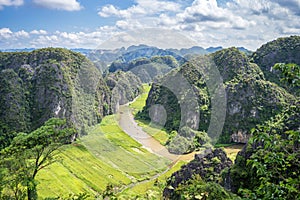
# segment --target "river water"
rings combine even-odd
[[[132,112],[131,108],[127,105],[123,105],[119,107],[119,112],[117,116],[118,117],[119,125],[123,130],[126,133],[141,144],[142,144],[144,148],[153,153],[169,159],[170,160],[175,162],[180,160],[184,160],[188,161],[193,159],[195,154],[199,152],[193,152],[189,154],[182,155],[178,155],[170,153],[165,146],[162,145],[150,135],[143,131],[141,127],[135,122],[134,117],[132,114]]]

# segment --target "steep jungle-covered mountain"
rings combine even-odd
[[[207,86],[205,77],[207,74],[203,76],[203,69],[210,68],[206,66],[215,66],[218,70],[222,79],[226,94],[227,103],[225,103],[226,109],[226,114],[224,126],[219,142],[223,143],[232,142],[246,143],[249,137],[249,131],[257,125],[272,118],[277,114],[282,112],[285,107],[295,102],[295,97],[282,88],[275,84],[266,80],[262,71],[258,65],[251,63],[249,58],[246,55],[235,48],[228,48],[203,57],[199,57],[195,60],[189,62],[178,69],[171,72],[161,79],[154,83],[149,94],[146,105],[142,113],[138,116],[149,120],[148,112],[153,105],[158,104],[163,105],[167,115],[165,127],[168,131],[178,130],[178,134],[185,138],[187,134],[181,134],[181,130],[183,121],[187,122],[199,118],[199,126],[194,128],[201,131],[207,131],[210,124],[212,112],[212,104],[211,95]],[[169,77],[174,77],[178,74],[182,74],[191,86],[197,96],[196,100],[199,106],[195,108],[199,111],[182,118],[182,109],[180,108],[182,101],[192,101],[183,94],[175,96],[168,88],[161,84]],[[151,121],[159,121],[158,116],[152,116]],[[173,144],[171,139],[170,144]]]
[[[255,127],[252,131],[252,136],[249,141],[238,154],[234,164],[227,172],[226,176],[228,189],[245,197],[268,199],[299,199],[300,183],[300,135],[300,100],[298,96],[295,105],[290,105],[284,110],[273,118],[266,122]],[[284,79],[290,87],[294,87],[294,91],[299,93],[300,79],[300,66],[296,65],[292,68],[288,63],[286,67],[274,67],[286,78]]]
[[[132,101],[140,94],[141,94],[142,84],[142,83],[139,78],[129,71],[128,72],[120,71],[116,71],[118,72],[110,73],[105,77],[105,81],[111,92],[111,107],[114,113],[115,112],[119,109],[119,105],[123,105]]]
[[[283,87],[289,90],[294,94],[296,93],[292,90],[290,90],[284,82],[280,82],[280,73],[272,67],[277,63],[292,63],[300,65],[300,36],[289,36],[291,37],[280,38],[262,45],[252,56],[253,60],[256,64],[260,66],[267,80],[274,82]]]
[[[227,164],[222,159],[211,156],[208,149],[202,154],[196,155],[194,160],[184,166],[177,172],[173,173],[167,182],[168,184],[164,190],[164,197],[167,199],[191,198],[190,199],[252,199],[299,199],[300,184],[300,155],[299,151],[300,147],[300,101],[299,97],[295,97],[292,103],[284,105],[282,110],[267,120],[257,124],[251,131],[251,136],[244,148],[238,154],[233,165],[229,165],[221,171],[220,167],[216,169],[217,164],[222,165]],[[299,94],[300,78],[300,67],[296,64],[282,64],[273,66],[277,74],[284,78],[279,81],[297,94]],[[217,174],[218,178],[212,174],[207,175],[207,171],[211,173],[215,173],[220,170]],[[220,151],[220,149],[216,149],[215,152]],[[195,164],[199,161],[203,163]]]
[[[73,123],[78,129],[84,129],[84,127],[99,122],[104,115],[111,113],[111,108],[105,105],[110,105],[110,91],[99,72],[90,61],[80,54],[65,49],[53,48],[47,48],[30,52],[12,53],[0,53],[0,76],[1,92],[0,99],[1,105],[0,122],[2,132],[23,131],[28,131],[33,130],[41,125],[47,120],[52,117],[66,118],[69,123]]]

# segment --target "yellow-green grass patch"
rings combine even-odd
[[[164,158],[151,153],[142,147],[142,145],[133,139],[120,129],[118,125],[114,115],[106,116],[102,121],[100,125],[94,127],[87,136],[81,138],[81,142],[86,146],[89,151],[101,160],[139,180],[146,179],[159,172],[164,170],[170,162],[170,161]]]
[[[65,196],[69,194],[88,193],[92,198],[97,193],[105,189],[105,188],[108,183],[119,184],[128,184],[132,181],[121,172],[109,165],[93,156],[85,147],[80,144],[76,143],[71,145],[67,145],[61,149],[57,157],[58,161],[51,165],[42,169],[37,176],[38,183],[38,193],[40,198],[51,197],[58,197]]]
[[[132,103],[131,102],[129,107],[133,109],[133,113],[134,115],[139,111],[141,111],[146,104],[146,102],[149,92],[151,88],[151,85],[149,84],[143,84],[143,91],[141,95]]]
[[[166,183],[167,178],[169,178],[174,172],[178,171],[181,167],[182,166],[188,162],[186,161],[179,161],[174,164],[167,172],[162,174],[155,179],[146,182],[138,183],[133,187],[125,190],[121,193],[119,195],[120,197],[125,196],[132,196],[145,195],[148,191],[153,190],[157,191],[158,194],[161,194],[157,196],[158,198],[161,197],[162,191],[164,188],[159,187],[162,185],[165,185]],[[155,184],[159,183],[158,184],[158,185]]]
[[[241,150],[244,146],[244,144],[235,144],[237,145],[227,146],[229,147],[224,147],[224,150],[229,158],[234,162],[239,151],[241,151]]]

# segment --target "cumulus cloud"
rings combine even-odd
[[[24,4],[24,0],[0,0],[0,10],[3,9],[4,6],[20,6]]]
[[[4,28],[0,29],[0,39],[5,40],[7,40],[19,38],[29,38],[30,36],[31,35],[27,32],[23,30],[15,32],[13,32],[8,28]]]
[[[78,11],[82,9],[83,8],[78,1],[74,0],[39,0],[33,0],[33,2],[37,5],[50,9],[58,10],[73,11]]]
[[[9,28],[3,28],[1,29],[0,30],[0,38],[3,39],[7,39],[11,38],[13,33],[12,32]]]
[[[114,35],[123,31],[144,30],[155,27],[158,32],[163,29],[168,29],[172,31],[177,31],[197,42],[199,46],[207,47],[212,46],[221,46],[225,47],[234,46],[243,46],[249,49],[254,50],[264,43],[279,37],[291,35],[300,35],[299,14],[298,16],[300,0],[287,0],[283,1],[277,0],[238,0],[222,1],[222,3],[218,0],[190,0],[186,1],[180,0],[173,1],[169,0],[136,0],[135,4],[125,9],[121,9],[113,5],[107,5],[101,8],[98,13],[101,17],[113,17],[115,24],[111,26],[102,26],[92,31],[78,32],[64,32],[58,31],[50,33],[44,30],[20,31],[14,32],[7,28],[0,28],[0,44],[2,48],[10,45],[12,48],[16,44],[28,44],[23,47],[39,47],[56,46],[72,48],[78,47],[93,48],[98,48],[101,44]],[[32,0],[46,6],[45,1],[54,3],[46,7],[56,9],[60,8],[66,10],[67,5],[74,3],[81,9],[80,4],[76,1],[40,0]],[[124,37],[120,37],[120,41],[128,42],[132,39],[126,35]],[[141,36],[145,38],[151,37],[146,32]],[[0,5],[2,5],[9,0],[0,0]],[[54,6],[56,2],[60,2],[59,6]],[[171,41],[176,45],[177,41]],[[119,40],[114,43],[118,44]]]
[[[23,30],[17,32],[16,33],[15,31],[14,36],[22,38],[29,38],[30,36],[31,35],[27,32]]]
[[[135,17],[143,15],[151,15],[161,13],[161,12],[176,11],[180,9],[180,4],[174,2],[168,1],[152,0],[154,1],[144,0],[136,0],[136,5],[134,5],[126,9],[119,9],[112,5],[107,5],[101,8],[101,9],[98,13],[99,16],[103,17],[107,17],[116,16],[122,18],[128,18]]]
[[[279,0],[274,0],[274,2],[279,4],[280,6],[284,7],[293,12],[298,16],[300,16],[300,0],[283,0],[285,1]]]
[[[241,17],[236,15],[230,10],[219,6],[216,0],[195,0],[191,6],[186,8],[183,12],[176,15],[178,22],[182,24],[199,23],[205,22],[202,24],[206,26],[210,26],[213,28],[233,28],[242,29],[250,26],[254,24],[254,22],[250,20],[246,20]]]
[[[46,35],[36,35],[30,40],[31,47],[36,47],[36,48],[53,46],[54,47],[79,48],[77,47],[92,48],[96,48],[101,45],[104,41],[113,36],[116,32],[116,28],[107,26],[103,27],[101,27],[94,31],[88,32],[66,32],[56,31],[53,33],[49,33]]]
[[[30,38],[30,34],[27,32],[23,30],[22,30],[15,32],[12,31],[8,28],[0,28],[0,47],[5,49],[6,48],[17,48],[21,47],[18,45],[24,45],[22,46],[23,48],[25,43],[26,44]],[[26,47],[28,47],[27,45]]]
[[[43,30],[34,30],[30,32],[30,34],[37,35],[46,35],[47,33],[47,31]]]
[[[296,10],[300,12],[299,5],[300,0],[289,0],[285,1],[273,0],[233,0],[220,4],[220,2],[215,0],[194,0],[191,5],[176,13],[176,15],[162,14],[159,17],[159,24],[163,27],[168,27],[186,32],[186,34],[199,41],[200,45],[205,46],[223,45],[224,46],[244,46],[250,49],[254,50],[260,46],[263,43],[278,37],[287,36],[290,34],[300,34],[300,29]]]
[[[14,32],[8,28],[0,28],[0,44],[1,48],[16,48],[33,47],[37,48],[53,46],[62,47],[74,48],[78,47],[82,47],[95,48],[103,42],[103,38],[107,38],[111,35],[114,28],[102,27],[102,28],[93,32],[87,32],[89,33],[81,32],[72,32],[72,33],[56,31],[53,33],[49,33],[44,30],[33,30],[29,32],[22,30]]]

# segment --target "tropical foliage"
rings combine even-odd
[[[1,150],[1,157],[0,168],[2,173],[1,176],[2,180],[1,182],[2,190],[0,194],[2,199],[24,199],[26,195],[29,200],[33,200],[37,199],[36,180],[36,176],[40,170],[54,162],[54,153],[63,145],[70,142],[72,136],[77,133],[74,128],[68,128],[66,125],[66,121],[61,119],[51,118],[43,126],[28,134],[24,133],[20,133],[14,138],[9,146]]]

